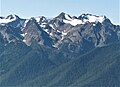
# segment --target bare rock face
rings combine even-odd
[[[72,52],[86,51],[94,48],[104,46],[109,44],[120,40],[120,26],[118,25],[113,25],[109,19],[105,16],[98,16],[90,14],[83,14],[78,17],[74,16],[72,17],[69,15],[63,12],[54,18],[45,18],[44,16],[34,17],[30,19],[22,19],[20,18],[16,15],[10,15],[5,18],[6,17],[0,17],[0,35],[1,41],[5,44],[19,40],[28,45],[31,45],[33,39],[41,45],[59,49],[65,46],[65,48],[66,48]]]
[[[39,43],[39,44],[47,46],[52,46],[52,41],[48,34],[40,27],[34,18],[33,18],[29,20],[26,26],[23,31],[24,35],[25,33],[24,42],[29,45],[30,45],[33,38],[34,39]]]

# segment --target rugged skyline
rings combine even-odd
[[[9,28],[8,29],[8,31],[10,27],[11,34],[9,31],[6,35],[2,30],[1,30],[4,37],[8,42],[8,43],[12,41],[19,40],[19,39],[26,43],[28,45],[32,44],[31,43],[31,40],[34,39],[40,44],[42,45],[46,45],[52,47],[58,47],[64,42],[68,40],[68,44],[69,43],[75,44],[79,46],[80,44],[83,45],[82,43],[89,43],[90,47],[93,45],[93,47],[105,45],[113,42],[119,40],[119,24],[118,26],[111,23],[111,21],[105,16],[98,16],[90,14],[83,14],[77,17],[78,16],[70,16],[70,15],[63,12],[57,16],[53,18],[47,18],[43,16],[33,17],[29,19],[23,19],[16,15],[10,15],[6,17],[1,17],[0,21],[1,25],[1,29]],[[16,29],[20,31],[14,31],[14,29],[16,30]],[[81,50],[81,47],[80,48]]]
[[[68,13],[73,16],[75,15],[78,16],[83,13],[89,13],[99,15],[105,15],[109,18],[110,18],[113,24],[120,24],[120,16],[119,18],[120,13],[120,9],[119,2],[120,4],[119,0],[98,0],[100,1],[93,0],[89,2],[88,0],[57,0],[34,0],[36,1],[32,0],[9,0],[11,1],[5,0],[0,0],[1,1],[0,6],[0,12],[2,16],[6,16],[10,14],[16,14],[20,16],[21,17],[28,18],[42,15],[50,17],[54,17],[58,15],[60,12],[64,12]]]

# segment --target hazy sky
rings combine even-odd
[[[120,12],[120,7],[119,3],[120,4],[119,0],[1,0],[0,3],[1,3],[0,8],[1,12],[0,10],[0,15],[5,16],[9,15],[10,14],[17,14],[18,16],[25,17],[30,18],[28,17],[35,16],[39,16],[43,15],[48,17],[52,17],[57,16],[60,12],[64,12],[69,14],[73,16],[73,15],[78,16],[84,13],[91,13],[97,15],[105,15],[109,18],[110,18],[112,22],[116,24],[120,24],[120,16],[119,18]]]

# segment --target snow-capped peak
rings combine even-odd
[[[68,23],[72,25],[73,26],[75,26],[79,24],[85,24],[87,22],[93,23],[92,22],[96,23],[100,22],[101,24],[106,18],[106,16],[98,16],[90,14],[83,14],[77,18],[73,18],[70,16],[64,13],[65,17],[65,19],[63,19],[64,24],[65,23]]]
[[[72,17],[70,15],[63,12],[61,13],[57,16],[57,18],[69,20],[72,20]]]
[[[98,22],[102,23],[106,18],[105,16],[98,16],[90,14],[82,14],[83,15],[79,16],[79,19],[83,21],[84,22]]]
[[[68,23],[72,25],[73,26],[75,26],[79,24],[83,24],[85,23],[81,21],[83,20],[76,19],[72,19],[74,20],[63,20],[64,23]]]
[[[11,19],[9,20],[14,19],[15,19],[19,16],[15,15],[9,15],[5,18],[7,19]]]
[[[39,23],[41,21],[42,22],[46,20],[47,19],[43,16],[37,16],[39,17],[34,17],[37,22]]]
[[[4,24],[7,23],[14,21],[19,18],[17,15],[10,15],[5,18],[0,19],[0,23]]]
[[[84,22],[81,22],[83,21],[77,18],[72,17],[69,15],[64,13],[65,19],[63,19],[64,24],[65,23],[72,24],[70,25],[75,26],[79,24],[84,24]]]

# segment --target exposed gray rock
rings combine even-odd
[[[17,19],[8,23],[1,23],[0,26],[0,37],[2,41],[2,39],[7,43],[13,41],[20,40],[29,45],[32,43],[32,39],[36,40],[40,45],[44,45],[50,47],[54,47],[58,49],[62,47],[60,46],[64,46],[62,45],[67,43],[66,48],[74,52],[75,52],[83,50],[87,50],[92,49],[96,47],[100,47],[106,45],[120,40],[120,25],[113,25],[109,19],[105,16],[97,16],[90,14],[82,14],[81,16],[77,17],[74,16],[72,17],[69,15],[63,12],[61,14],[56,17],[52,19],[48,19],[43,16],[38,17],[34,17],[30,19],[23,19],[19,18],[16,14],[15,16],[10,15],[5,18],[6,17],[0,17],[0,20],[5,19],[9,19],[9,20],[13,19]],[[73,23],[76,23],[76,25],[73,25]],[[67,23],[65,22],[66,20],[67,22]],[[92,18],[94,19],[91,19]]]

